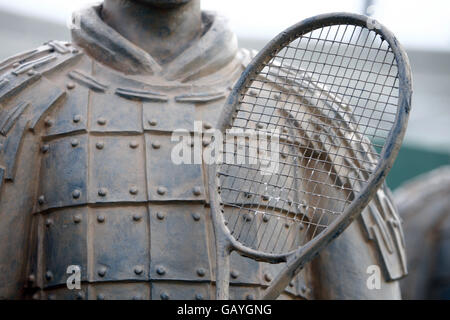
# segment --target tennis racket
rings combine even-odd
[[[332,13],[309,18],[287,29],[272,40],[249,64],[232,90],[221,115],[217,129],[227,136],[221,155],[223,160],[208,166],[210,202],[216,241],[216,299],[229,299],[230,255],[232,251],[256,260],[271,263],[284,263],[281,271],[264,292],[264,299],[276,299],[303,267],[334,239],[361,213],[383,182],[397,155],[405,133],[411,100],[411,73],[407,55],[393,34],[374,19],[360,15],[345,13]]]

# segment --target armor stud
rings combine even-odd
[[[74,215],[73,219],[74,223],[78,224],[79,223],[80,223],[82,219],[81,215],[77,214],[75,215]]]
[[[98,195],[102,197],[105,197],[106,196],[108,191],[107,190],[106,188],[100,188],[98,191]]]
[[[141,266],[135,266],[134,270],[135,274],[140,275],[143,273],[143,267]]]
[[[199,221],[201,218],[200,214],[196,212],[192,214],[192,216],[195,221]]]
[[[75,199],[79,199],[81,195],[81,191],[77,189],[72,192],[72,197]]]
[[[193,192],[194,195],[196,196],[200,196],[202,192],[201,193],[201,188],[199,187],[194,187]]]
[[[49,227],[53,224],[53,220],[49,218],[48,220],[47,218],[45,223],[47,227]]]
[[[133,141],[131,142],[130,143],[130,148],[135,149],[139,146],[138,142],[137,141]]]
[[[73,82],[69,82],[66,87],[70,90],[73,90],[76,86],[77,85]]]
[[[247,294],[245,297],[246,300],[255,300],[255,296],[252,294]]]
[[[99,118],[97,121],[98,124],[102,126],[106,124],[106,122],[107,122],[105,118]]]
[[[102,150],[104,147],[104,142],[97,142],[96,144],[96,148],[100,150]]]
[[[156,126],[158,123],[156,119],[152,119],[147,122],[152,126]]]
[[[71,146],[75,148],[76,147],[79,145],[79,140],[77,139],[72,139],[71,142]]]
[[[45,198],[42,194],[38,199],[38,201],[39,205],[43,205],[45,202]]]
[[[265,281],[270,282],[272,281],[272,277],[270,273],[265,273],[264,277]]]
[[[143,217],[139,214],[135,213],[133,216],[133,220],[136,221],[140,221],[142,218]]]
[[[197,295],[196,293],[195,299],[198,300],[204,300],[204,298],[202,294],[198,293]]]
[[[73,120],[74,123],[79,123],[81,121],[82,117],[81,115],[77,114],[78,115],[74,115]]]
[[[239,272],[235,270],[232,270],[230,273],[230,274],[233,279],[237,279],[239,276]]]
[[[107,269],[107,268],[103,266],[98,269],[98,274],[100,277],[104,277],[106,275]]]
[[[165,195],[167,191],[168,190],[164,187],[160,186],[157,188],[157,193],[162,196],[163,195]]]
[[[52,119],[48,117],[44,120],[46,121],[44,122],[46,127],[51,127],[54,123]]]
[[[45,275],[45,277],[47,281],[51,281],[53,278],[53,273],[51,271],[47,271]]]
[[[103,215],[99,215],[97,216],[97,220],[99,223],[103,223],[105,220],[105,216]]]
[[[204,277],[206,273],[206,272],[204,268],[201,268],[197,269],[197,275],[200,277]]]
[[[163,220],[165,218],[165,214],[161,212],[157,212],[157,214],[156,215],[159,220]]]
[[[160,149],[161,145],[162,144],[158,141],[156,141],[152,143],[153,150],[154,149]]]
[[[164,267],[162,266],[158,266],[156,270],[157,274],[161,276],[162,276],[166,274],[166,271]]]
[[[132,186],[129,191],[131,193],[129,194],[136,195],[138,194],[138,188],[136,186]]]
[[[162,292],[160,296],[162,300],[169,300],[170,298],[170,297],[166,292]]]
[[[105,296],[103,294],[99,293],[97,296],[97,300],[105,300]]]

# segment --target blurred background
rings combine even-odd
[[[414,83],[413,109],[405,142],[395,165],[388,178],[388,183],[391,188],[395,189],[405,181],[443,165],[450,164],[450,66],[450,0],[398,0],[394,1],[384,0],[296,0],[279,0],[275,1],[265,0],[252,1],[232,0],[203,0],[202,5],[205,10],[217,11],[228,18],[232,28],[238,36],[241,47],[260,49],[274,36],[287,27],[307,17],[325,12],[344,11],[368,14],[373,16],[393,31],[408,51],[413,71]],[[73,11],[99,1],[85,0],[0,0],[0,61],[12,55],[35,47],[49,40],[70,40],[70,35],[67,25]]]

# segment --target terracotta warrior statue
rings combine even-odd
[[[409,181],[395,191],[394,197],[400,215],[405,223],[406,245],[408,252],[408,264],[411,271],[409,276],[401,281],[402,295],[404,299],[435,299],[450,300],[450,177],[450,166],[444,166],[422,175]]]
[[[72,29],[73,43],[51,41],[36,49],[15,56],[0,63],[0,299],[213,299],[215,290],[215,246],[206,185],[205,164],[173,164],[170,157],[174,143],[171,139],[172,132],[180,127],[194,131],[194,122],[201,121],[205,129],[214,127],[229,91],[255,53],[238,47],[237,40],[222,17],[200,10],[200,0],[105,0],[103,4],[86,9],[74,15]],[[401,296],[398,281],[407,273],[401,225],[388,190],[384,186],[359,218],[294,280],[279,298],[286,299],[397,299]],[[258,299],[281,267],[257,262],[237,255],[232,255],[230,297],[234,299]],[[79,276],[79,286],[68,280],[75,274]]]

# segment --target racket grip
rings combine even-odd
[[[217,252],[216,261],[216,300],[229,300],[229,291],[230,269],[230,251],[227,245],[223,243],[219,243],[216,248]]]

